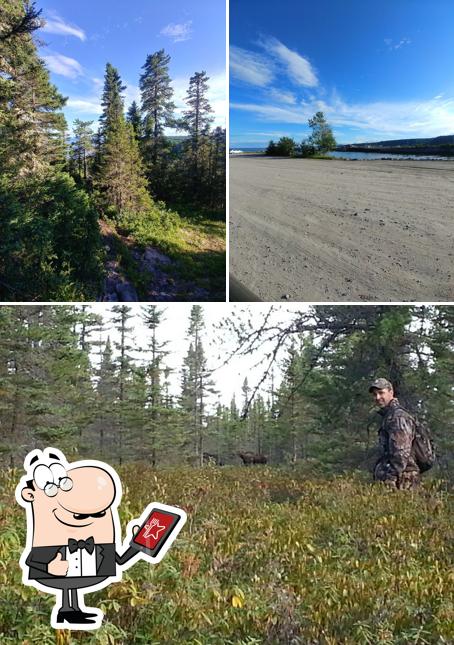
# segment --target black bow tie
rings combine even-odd
[[[77,549],[86,549],[89,554],[93,554],[95,544],[94,543],[94,537],[90,537],[86,540],[76,540],[71,537],[68,541],[68,546],[70,553],[74,553]]]

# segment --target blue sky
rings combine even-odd
[[[125,97],[126,108],[134,100],[140,100],[139,79],[146,56],[162,48],[171,56],[170,73],[175,91],[174,100],[180,111],[185,107],[183,100],[189,83],[189,79],[195,72],[205,70],[210,78],[210,91],[208,97],[215,112],[215,125],[225,126],[226,105],[225,74],[225,4],[223,0],[192,0],[188,2],[181,0],[130,0],[123,2],[116,0],[37,0],[37,7],[42,8],[47,24],[38,34],[39,40],[46,43],[38,49],[51,72],[51,80],[68,99],[64,112],[70,126],[75,118],[86,120],[96,120],[101,112],[100,103],[105,67],[108,61],[119,69],[122,79],[127,86]]]
[[[230,0],[230,147],[259,147],[284,135],[292,136],[299,142],[308,135],[307,119],[321,109],[332,126],[336,139],[343,143],[398,138],[428,137],[454,133],[454,2],[450,0],[339,0],[283,0],[278,4],[273,0]]]

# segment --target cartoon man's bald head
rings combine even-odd
[[[20,492],[23,507],[32,504],[33,522],[33,546],[48,546],[67,543],[69,538],[82,539],[93,536],[97,543],[114,542],[115,538],[112,510],[118,491],[112,475],[104,468],[93,463],[68,464],[62,453],[49,448],[47,452],[34,455],[25,466],[27,470],[27,479]]]

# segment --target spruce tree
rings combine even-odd
[[[75,119],[73,128],[74,140],[71,146],[71,159],[75,168],[75,173],[79,180],[87,181],[89,174],[89,163],[94,151],[93,140],[93,132],[91,128],[93,121],[84,121],[77,119]]]
[[[66,123],[61,110],[66,100],[49,81],[49,73],[43,61],[38,56],[32,33],[41,25],[38,15],[32,6],[22,0],[15,0],[6,4],[0,25],[0,33],[4,36],[0,51],[0,68],[2,72],[0,79],[0,172],[14,179],[37,174],[42,175],[48,171],[51,164],[62,163],[64,159],[64,135],[66,128]]]
[[[101,104],[103,108],[103,112],[100,118],[100,129],[103,136],[106,137],[109,131],[117,126],[117,122],[123,117],[124,104],[122,94],[126,88],[122,83],[118,70],[107,62],[104,81],[104,86]]]
[[[147,426],[149,430],[145,441],[144,446],[149,447],[149,460],[153,468],[157,463],[157,458],[158,448],[162,441],[162,421],[165,416],[163,409],[164,405],[161,379],[164,369],[163,360],[169,353],[167,349],[168,341],[160,341],[158,338],[158,330],[163,320],[164,311],[160,309],[155,305],[151,305],[143,308],[143,319],[146,325],[151,332],[151,339],[149,345],[149,350],[151,355],[146,370],[149,384],[148,387],[148,403],[147,416],[148,414]]]
[[[123,100],[121,96],[123,89],[118,71],[111,64],[107,64],[103,100],[104,112],[100,119],[101,123],[100,159],[96,182],[102,193],[102,204],[105,211],[114,216],[121,216],[124,211],[142,212],[151,208],[152,202],[146,190],[146,182],[143,172],[138,145],[132,125],[126,122],[123,112]]]
[[[215,392],[213,382],[210,377],[202,341],[202,335],[204,327],[203,312],[201,305],[194,305],[191,309],[188,331],[188,338],[190,342],[189,349],[184,361],[181,403],[190,420],[190,440],[192,444],[195,458],[201,466],[203,462],[203,457],[205,434],[204,427],[205,423],[206,401],[207,396]]]
[[[141,113],[136,101],[133,101],[127,112],[127,120],[132,126],[136,138],[139,142],[142,137],[142,130],[143,130]]]

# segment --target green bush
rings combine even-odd
[[[93,300],[97,294],[102,276],[102,263],[103,257],[97,215],[85,191],[77,188],[73,179],[65,173],[58,173],[44,178],[11,182],[5,179],[0,180],[0,210],[2,236],[0,242],[0,291],[4,300]]]
[[[158,243],[164,238],[172,235],[181,225],[181,219],[178,214],[166,208],[164,202],[156,202],[144,212],[137,212],[133,210],[123,210],[121,213],[117,213],[113,218],[121,232],[132,236],[138,244],[143,245]]]

